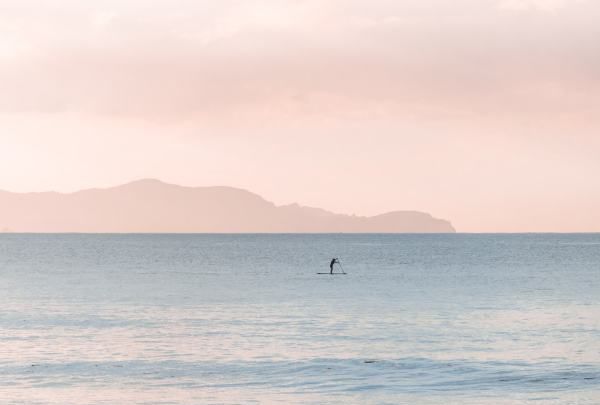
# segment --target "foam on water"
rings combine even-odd
[[[63,404],[330,403],[517,404],[533,402],[541,404],[597,404],[600,397],[600,235],[13,235],[0,235],[0,402],[10,404]],[[316,276],[334,255],[341,257],[348,275],[344,277]]]

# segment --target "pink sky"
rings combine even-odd
[[[0,0],[0,189],[15,191],[71,191],[86,187],[111,186],[139,178],[153,177],[183,185],[229,185],[249,189],[279,204],[294,202],[352,214],[370,215],[397,209],[417,209],[451,220],[459,231],[600,231],[600,2],[593,0],[269,0],[254,1],[130,0],[79,1]]]

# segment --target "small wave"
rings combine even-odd
[[[481,362],[462,360],[446,361],[418,358],[406,358],[391,360],[363,359],[314,359],[298,361],[199,362],[167,361],[155,362],[149,361],[46,363],[22,365],[0,366],[0,385],[4,386],[17,384],[23,387],[56,386],[66,386],[79,383],[116,383],[128,380],[141,383],[146,387],[212,388],[221,389],[259,387],[296,392],[331,393],[377,391],[423,394],[467,392],[553,392],[595,388],[600,389],[600,366],[585,364],[494,362]]]

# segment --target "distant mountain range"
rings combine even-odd
[[[241,189],[226,187],[184,187],[150,179],[146,179],[111,188],[101,189],[90,189],[67,194],[52,192],[30,193],[16,193],[0,191],[0,231],[11,232],[87,232],[94,233],[125,232],[138,233],[275,233],[326,233],[451,233],[456,231],[449,221],[435,218],[426,213],[411,211],[395,211],[371,217],[353,216],[332,213],[318,208],[303,207],[296,204],[277,206],[257,195]]]

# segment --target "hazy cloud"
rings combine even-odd
[[[153,1],[107,1],[100,3],[73,1],[44,2],[30,0],[0,3],[2,41],[0,45],[0,108],[5,111],[78,111],[160,120],[203,119],[218,120],[224,117],[261,115],[348,114],[358,111],[389,114],[423,114],[460,117],[464,115],[497,118],[515,114],[572,114],[592,116],[598,112],[600,59],[596,40],[600,35],[600,3],[590,1],[526,0],[503,1],[485,0],[327,1]]]

